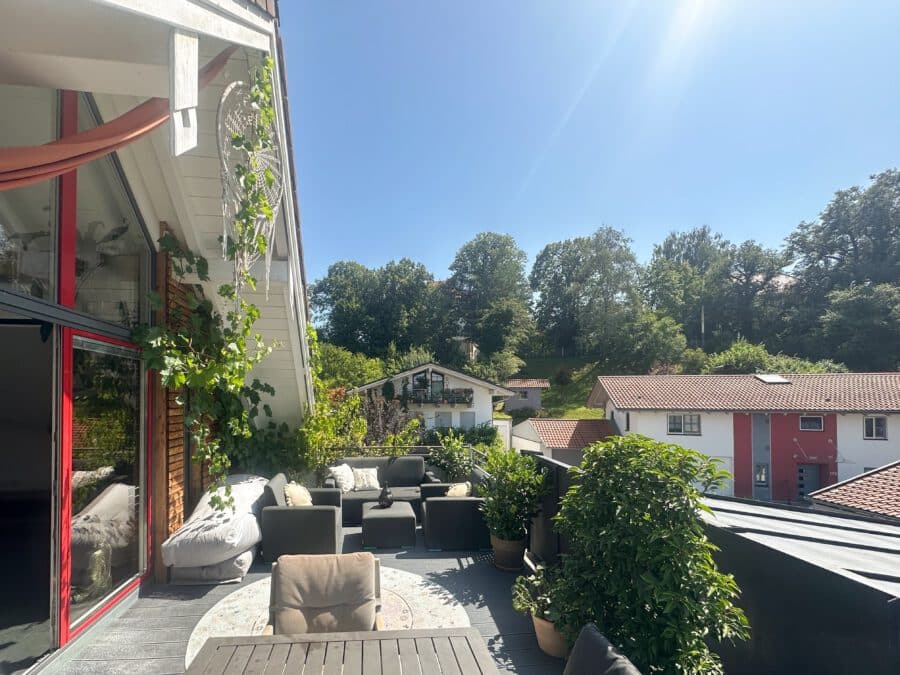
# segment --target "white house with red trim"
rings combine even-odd
[[[719,461],[734,477],[725,493],[740,497],[792,501],[804,498],[811,492],[900,458],[900,373],[848,373],[844,374],[599,376],[587,405],[604,409],[621,433],[636,433],[691,448]]]
[[[192,464],[177,392],[163,391],[153,373],[146,373],[130,331],[153,316],[147,294],[154,289],[164,295],[165,306],[155,317],[165,322],[195,286],[216,299],[216,287],[232,280],[232,266],[222,259],[223,191],[217,112],[223,93],[269,56],[274,57],[274,136],[284,187],[270,247],[273,253],[269,286],[247,297],[262,310],[256,327],[268,343],[277,339],[281,346],[252,373],[277,389],[271,405],[275,421],[297,425],[311,396],[306,340],[307,306],[281,44],[275,0],[14,0],[3,3],[0,36],[0,370],[5,386],[0,394],[0,573],[6,582],[0,585],[0,671],[18,673],[75,640],[115,605],[132,596],[149,573],[164,581],[166,573],[157,556],[160,542],[190,513],[203,487],[202,471]],[[165,230],[210,261],[210,279],[188,278],[186,286],[175,283],[156,242]],[[261,264],[253,272],[263,280]]]

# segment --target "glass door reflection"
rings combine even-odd
[[[112,592],[142,571],[140,544],[143,521],[141,510],[143,475],[141,421],[141,366],[138,351],[107,343],[76,336],[73,343],[72,499],[70,601],[69,624],[75,623]]]

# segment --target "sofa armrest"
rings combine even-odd
[[[309,489],[313,501],[313,505],[320,506],[334,506],[340,508],[342,505],[342,491],[338,488],[313,488]]]
[[[451,487],[452,483],[433,482],[431,483],[423,483],[421,486],[421,493],[423,501],[429,498],[442,497],[446,496],[447,491]]]
[[[270,506],[263,508],[261,522],[263,555],[266,561],[275,562],[280,555],[291,554],[335,554],[341,552],[343,543],[341,517],[341,509],[330,505],[289,507]]]
[[[428,550],[482,550],[490,547],[490,536],[480,509],[484,499],[473,497],[433,497],[423,502],[423,524],[425,545]]]
[[[441,481],[431,470],[427,470],[422,481],[422,484],[435,483],[440,483]]]
[[[323,486],[325,488],[336,488],[337,486],[336,479],[330,475],[324,479]]]

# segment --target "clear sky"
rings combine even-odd
[[[546,243],[589,233],[604,224],[626,231],[641,262],[669,231],[707,224],[736,242],[750,237],[774,247],[802,220],[814,219],[837,189],[864,183],[870,174],[900,165],[900,2],[806,0],[558,1],[280,0],[308,278],[319,279],[336,260],[351,259],[373,267],[404,256],[423,262],[441,279],[456,250],[480,230],[511,233],[531,259]]]

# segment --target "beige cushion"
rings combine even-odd
[[[348,464],[345,463],[340,465],[328,468],[337,485],[343,493],[349,492],[353,490],[355,485],[353,472],[351,468]]]
[[[378,481],[378,472],[377,468],[367,468],[359,469],[352,469],[354,481],[354,490],[380,490],[381,487]]]
[[[312,498],[309,490],[305,487],[294,482],[284,485],[284,495],[287,506],[308,506],[312,505]]]
[[[282,555],[273,567],[271,582],[271,616],[275,634],[296,634],[322,632],[368,631],[373,629],[376,612],[376,569],[374,556],[367,552],[329,555]]]
[[[453,483],[447,491],[446,496],[451,497],[464,497],[471,496],[471,482]]]

